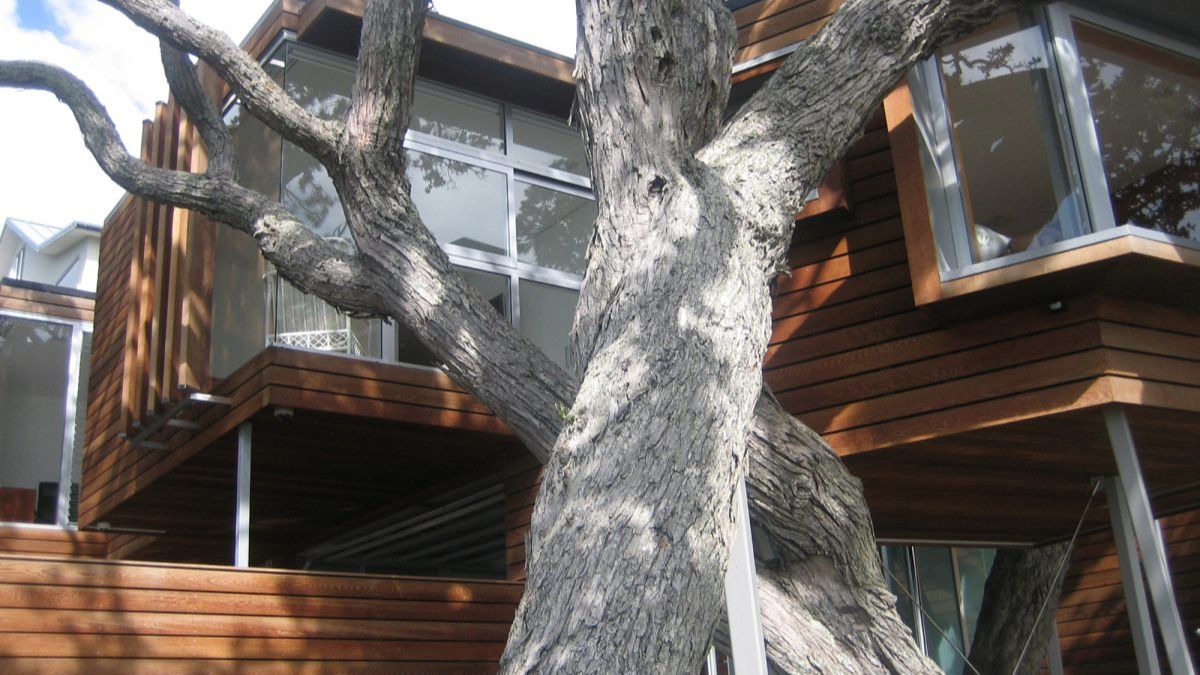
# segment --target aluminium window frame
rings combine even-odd
[[[59,476],[59,487],[55,511],[55,524],[12,522],[3,521],[0,525],[26,528],[60,530],[76,530],[78,525],[69,520],[70,491],[73,475],[78,407],[83,364],[81,362],[84,333],[93,333],[93,322],[67,319],[48,315],[9,309],[0,309],[0,317],[25,321],[47,323],[71,327],[71,333],[68,353],[67,378],[64,406],[63,431]]]
[[[1200,61],[1200,48],[1165,34],[1159,29],[1148,28],[1064,1],[1033,10],[1034,24],[1042,31],[1048,63],[1048,79],[1056,130],[1062,143],[1068,180],[1081,189],[1079,234],[1040,248],[1028,250],[974,263],[963,193],[949,122],[949,112],[936,55],[918,64],[908,75],[919,142],[926,146],[919,159],[925,171],[926,195],[938,261],[946,259],[946,267],[938,262],[938,276],[943,283],[1127,236],[1200,250],[1200,242],[1136,225],[1116,223],[1091,108],[1078,59],[1078,48],[1070,21],[1078,19],[1148,45]],[[948,230],[954,248],[948,252],[940,245]]]
[[[506,236],[509,254],[502,255],[459,245],[438,242],[454,266],[507,277],[510,303],[509,322],[521,330],[520,283],[522,279],[576,292],[582,287],[583,275],[530,264],[519,259],[516,231],[517,205],[515,201],[517,180],[595,202],[590,177],[517,159],[509,154],[514,145],[514,112],[542,121],[563,124],[559,119],[491,97],[423,78],[416,81],[418,87],[426,87],[450,98],[459,97],[472,104],[478,101],[500,106],[504,146],[502,152],[489,151],[409,128],[405,133],[404,150],[428,154],[503,174],[506,182],[507,204]],[[294,34],[282,34],[266,51],[259,63],[280,65],[286,83],[288,50],[293,49],[325,66],[350,74],[356,71],[357,65],[353,58],[299,41]],[[397,324],[386,318],[381,321],[381,356],[344,355],[352,358],[403,364],[410,367],[441,370],[435,367],[398,361]],[[230,94],[223,108],[224,116],[236,102],[236,95]],[[274,345],[268,317],[265,346]]]

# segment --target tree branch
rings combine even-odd
[[[860,134],[865,119],[909,69],[945,41],[981,25],[1019,5],[1021,0],[847,0],[816,35],[805,42],[740,110],[712,143],[701,151],[700,158],[723,175],[752,209],[766,215],[758,220],[771,236],[788,236],[792,227],[791,215],[801,209],[805,196],[817,187],[834,162],[843,156]]]
[[[253,236],[267,259],[277,266],[284,276],[306,290],[317,294],[350,313],[374,315],[381,313],[381,304],[367,280],[357,256],[349,256],[313,233],[279,204],[224,177],[167,170],[153,167],[130,155],[121,141],[112,120],[93,93],[82,81],[63,69],[43,63],[24,61],[0,61],[0,86],[49,91],[69,107],[76,119],[86,145],[103,171],[121,187],[141,197],[201,212]]]
[[[302,108],[247,54],[226,35],[192,18],[166,0],[101,0],[126,15],[136,24],[175,48],[198,56],[212,67],[233,89],[250,112],[284,137],[328,165],[336,158],[343,125],[338,122],[322,120]]]
[[[403,152],[403,140],[408,127],[414,80],[420,51],[419,46],[428,0],[367,0],[365,5],[356,79],[351,107],[347,117],[347,136],[360,148],[376,148],[383,152],[398,155]]]
[[[160,50],[163,67],[172,94],[199,132],[207,151],[207,174],[233,179],[236,173],[236,159],[232,137],[220,114],[210,100],[203,92],[198,79],[195,67],[187,56],[164,41],[160,41]]]

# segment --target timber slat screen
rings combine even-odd
[[[49,558],[0,555],[0,655],[7,673],[279,673],[318,672],[361,673],[431,672],[494,673],[523,587],[518,583],[248,570],[194,566],[71,561]]]

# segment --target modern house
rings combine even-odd
[[[961,672],[994,549],[1076,539],[1047,668],[1073,673],[1186,671],[1200,622],[1200,461],[1200,129],[1200,19],[1180,2],[1107,0],[1042,6],[1002,18],[932,56],[887,97],[859,140],[799,215],[787,274],[776,283],[775,324],[764,375],[783,405],[824,436],[864,484],[886,568],[917,641],[948,672]],[[100,245],[90,377],[66,375],[87,398],[85,445],[81,473],[76,530],[60,489],[55,528],[9,525],[0,532],[0,653],[21,672],[251,672],[487,672],[495,668],[521,587],[526,533],[540,468],[500,421],[437,369],[404,331],[390,322],[349,319],[280,279],[246,238],[194,214],[126,196],[106,223]],[[594,210],[580,136],[567,123],[573,92],[570,61],[446,19],[427,21],[408,149],[414,200],[451,259],[503,316],[567,368],[565,346]],[[339,115],[351,86],[362,6],[357,0],[278,0],[243,44],[291,94],[317,115]],[[242,180],[283,202],[323,237],[351,245],[331,184],[317,163],[245,114],[214,79],[206,83],[236,132]],[[740,31],[734,99],[743,100],[841,5],[837,0],[730,1]],[[193,129],[170,102],[144,127],[143,157],[160,167],[197,169],[205,160]],[[66,334],[82,346],[92,326],[79,317]],[[0,321],[16,301],[0,292]],[[50,301],[25,289],[22,302]]]

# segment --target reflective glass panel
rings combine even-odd
[[[213,248],[212,331],[210,343],[210,369],[213,377],[220,379],[227,377],[244,363],[263,349],[266,344],[268,307],[264,282],[265,264],[256,244],[250,236],[226,226],[217,226],[215,230],[215,240]]]
[[[958,673],[962,671],[963,660],[959,653],[963,648],[962,632],[959,613],[959,601],[951,559],[951,549],[936,547],[913,547],[919,579],[921,604],[924,610],[923,622],[928,654],[947,673]]]
[[[974,263],[1048,245],[1083,233],[1080,193],[1065,164],[1064,146],[1055,117],[1051,92],[1053,81],[1042,28],[1011,14],[942,51],[938,58],[965,211],[967,238]]]
[[[913,584],[910,572],[906,547],[896,546],[883,546],[882,553],[885,574],[889,589],[896,597],[896,609],[901,618],[909,628],[913,635],[914,639],[918,638],[916,619],[914,608],[911,598]]]
[[[573,369],[569,355],[569,338],[578,301],[578,291],[546,285],[522,279],[520,283],[520,296],[521,304],[520,329],[553,360],[565,369]]]
[[[1200,62],[1077,20],[1072,23],[1078,47],[1079,59],[1097,134],[1112,205],[1117,225],[1133,224],[1200,241]]]
[[[513,146],[509,155],[519,160],[559,170],[587,176],[588,171],[582,137],[579,131],[557,120],[514,109],[512,118],[513,136]]]
[[[987,580],[995,554],[995,549],[971,548],[953,548],[959,575],[958,591],[963,604],[963,617],[965,621],[967,633],[965,642],[968,646],[973,639]]]
[[[278,279],[269,290],[274,311],[274,341],[291,346],[361,356],[380,357],[382,323],[377,320],[350,319],[320,299],[301,292],[283,279]],[[331,177],[319,162],[292,143],[284,143],[282,150],[281,203],[319,236],[347,252],[354,252],[353,239]],[[355,78],[353,64],[340,58],[298,45],[288,44],[285,86],[290,96],[309,112],[323,119],[343,119],[349,106]]]
[[[0,489],[3,493],[0,521],[54,524],[56,520],[58,490],[62,467],[71,335],[72,327],[53,323],[0,316]]]
[[[411,111],[410,129],[426,133],[483,150],[500,152],[504,150],[504,136],[502,107],[499,103],[453,91],[447,88],[425,82],[418,82],[414,94]]]
[[[407,155],[407,174],[411,184],[411,196],[419,211],[425,224],[440,242],[462,246],[502,255],[508,254],[508,199],[507,176],[503,173],[421,152],[409,151]]]
[[[585,259],[586,247],[597,217],[595,201],[563,192],[523,182],[516,181],[517,215],[516,219],[518,254],[522,262],[582,275],[586,268]]]

